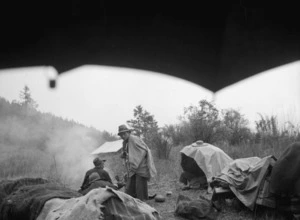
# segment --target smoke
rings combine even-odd
[[[105,136],[99,131],[93,128],[89,128],[76,122],[63,119],[47,113],[42,114],[34,109],[28,109],[18,104],[12,104],[0,98],[0,165],[1,167],[0,178],[31,177],[40,177],[55,180],[63,183],[67,186],[77,189],[81,186],[85,173],[94,166],[92,161],[95,156],[90,154],[101,144],[105,142]],[[106,158],[105,168],[109,173],[113,179],[115,172],[120,170],[116,159],[110,158]]]
[[[46,150],[53,159],[53,162],[55,166],[55,171],[60,177],[63,182],[75,188],[79,188],[83,180],[86,171],[94,166],[92,162],[93,158],[91,153],[97,146],[98,140],[88,135],[88,129],[80,126],[75,125],[74,127],[67,129],[60,129],[53,132],[49,140],[46,145],[47,149]]]
[[[77,123],[63,119],[47,113],[41,113],[33,109],[29,109],[17,104],[10,103],[0,98],[0,165],[2,169],[0,173],[0,178],[13,177],[19,176],[24,177],[42,177],[61,181],[67,185],[75,188],[79,188],[83,180],[86,171],[93,167],[93,157],[90,153],[104,142],[104,138],[100,132],[93,128],[89,128]]]

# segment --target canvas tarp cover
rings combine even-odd
[[[222,169],[228,165],[229,163],[233,161],[233,159],[227,155],[224,151],[219,148],[207,143],[200,142],[196,142],[192,144],[183,148],[180,152],[191,158],[193,158],[201,169],[202,169],[206,176],[208,182],[211,182],[212,178],[212,177],[216,176],[221,173]]]
[[[49,200],[45,205],[42,211],[36,220],[94,220],[98,219],[115,220],[156,220],[161,219],[159,214],[156,209],[155,209],[146,203],[138,199],[136,199],[123,192],[112,189],[108,187],[106,188],[100,188],[94,189],[85,195],[77,198],[65,199],[57,199]]]
[[[237,159],[230,163],[227,167],[223,169],[220,175],[214,179],[224,181],[228,183],[231,190],[235,195],[244,205],[252,210],[254,209],[257,197],[260,187],[263,182],[267,172],[270,166],[272,167],[275,163],[274,156],[269,156],[262,158],[257,157],[253,157]]]

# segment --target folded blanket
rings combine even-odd
[[[43,207],[46,202],[51,199],[56,198],[65,198],[65,199],[82,196],[76,191],[66,188],[59,184],[54,183],[50,183],[44,180],[40,179],[32,179],[26,178],[26,179],[11,181],[2,184],[2,189],[1,191],[4,196],[1,200],[0,207],[0,220],[35,220],[39,214]]]
[[[17,190],[21,187],[27,185],[27,186],[32,185],[34,185],[48,183],[49,181],[45,179],[39,178],[20,178],[22,179],[10,180],[4,180],[0,182],[0,204],[1,204],[3,199],[10,194]]]

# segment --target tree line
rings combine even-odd
[[[133,110],[133,118],[126,121],[134,130],[135,134],[143,138],[149,147],[154,150],[158,158],[164,159],[168,159],[170,154],[171,150],[178,146],[184,146],[199,140],[216,145],[225,145],[235,147],[246,145],[251,148],[254,145],[260,145],[266,148],[273,148],[277,145],[300,140],[299,127],[296,126],[289,122],[287,126],[283,128],[279,126],[276,116],[266,116],[260,115],[260,119],[255,122],[255,129],[254,131],[249,128],[249,122],[242,113],[235,109],[218,109],[213,102],[205,100],[201,100],[195,105],[191,105],[183,109],[183,113],[179,118],[179,123],[167,125],[159,127],[154,115],[149,112],[140,105],[136,106]],[[25,86],[20,92],[19,101],[14,100],[11,104],[5,99],[0,97],[0,144],[9,145],[20,145],[34,147],[40,150],[44,150],[54,130],[67,129],[75,126],[79,126],[87,130],[86,134],[92,139],[97,140],[94,147],[95,148],[107,141],[112,141],[118,139],[115,135],[105,131],[101,132],[94,128],[86,126],[74,121],[55,116],[49,113],[42,113],[37,110],[38,104],[32,97],[29,87]]]
[[[242,151],[242,146],[248,148],[256,148],[256,154],[271,153],[276,155],[281,153],[282,148],[296,141],[300,141],[300,129],[289,121],[285,127],[280,127],[276,116],[266,116],[259,114],[260,118],[258,121],[255,121],[255,130],[249,128],[249,122],[241,112],[235,109],[218,109],[213,102],[205,100],[200,100],[197,105],[190,105],[184,109],[183,115],[179,116],[181,121],[177,124],[166,125],[160,129],[154,116],[146,110],[140,105],[134,109],[134,119],[126,121],[135,130],[137,135],[141,136],[150,147],[155,150],[159,158],[166,159],[169,157],[171,150],[175,147],[188,145],[198,140],[218,146],[227,146]],[[257,148],[262,148],[258,152]],[[274,149],[278,149],[277,153]]]

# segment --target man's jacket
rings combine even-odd
[[[81,186],[81,189],[84,189],[88,187],[89,183],[89,177],[93,172],[97,172],[99,174],[100,178],[100,180],[107,181],[111,183],[112,183],[112,181],[108,173],[108,172],[101,168],[95,167],[91,169],[86,172],[83,182]]]
[[[138,137],[131,134],[128,139],[128,140],[123,142],[123,151],[127,152],[128,156],[127,160],[127,164],[129,169],[129,177],[133,176],[135,174],[145,177],[149,179],[154,177],[155,176],[157,172],[154,164],[152,155],[151,151],[145,143]]]

